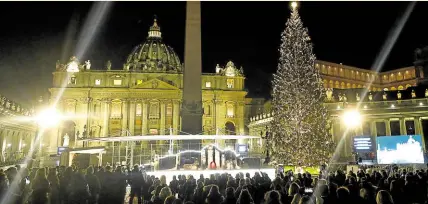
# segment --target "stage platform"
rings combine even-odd
[[[234,178],[237,173],[242,173],[245,175],[246,173],[250,173],[251,177],[254,176],[255,172],[263,172],[267,174],[272,181],[276,176],[274,168],[263,168],[261,169],[244,169],[222,170],[162,170],[150,172],[147,172],[148,175],[153,175],[160,178],[162,175],[166,175],[167,185],[171,181],[174,175],[178,177],[178,175],[193,175],[194,178],[197,179],[199,178],[201,174],[203,174],[205,178],[209,178],[211,174],[217,174],[217,173],[221,174],[226,173],[231,174]]]

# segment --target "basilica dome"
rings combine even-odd
[[[163,42],[160,29],[155,18],[152,26],[150,27],[146,41],[139,45],[135,47],[129,55],[124,66],[124,70],[131,70],[145,72],[182,72],[182,65],[178,56],[174,49]]]

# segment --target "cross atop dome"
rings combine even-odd
[[[161,38],[161,35],[160,28],[157,23],[157,17],[155,14],[154,19],[154,21],[152,26],[150,28],[148,34],[148,38]]]

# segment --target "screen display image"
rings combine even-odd
[[[238,148],[238,152],[240,153],[247,152],[247,145],[239,145]]]
[[[354,146],[354,151],[357,152],[372,152],[373,150],[373,145],[372,138],[369,136],[357,136],[353,138]]]
[[[378,137],[376,142],[377,146],[377,160],[378,164],[407,164],[424,163],[424,158],[422,144],[422,139],[420,135],[413,135],[411,136],[388,136]]]

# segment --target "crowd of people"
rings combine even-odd
[[[313,177],[308,173],[279,172],[272,181],[266,173],[258,172],[253,175],[240,173],[236,175],[220,174],[213,174],[207,179],[201,174],[199,178],[195,178],[191,175],[176,175],[168,184],[164,175],[158,178],[146,174],[144,170],[137,165],[132,168],[120,166],[114,168],[110,166],[102,167],[89,167],[85,169],[77,169],[72,167],[40,168],[34,168],[30,170],[16,166],[0,172],[0,204],[96,204],[115,204],[130,203],[177,204],[262,204],[355,204],[359,203],[366,204],[412,204],[416,203],[423,204],[427,202],[427,172],[423,170],[409,171],[388,169],[370,172],[360,169],[355,173],[351,171],[346,174],[338,170],[333,173],[323,174]]]

